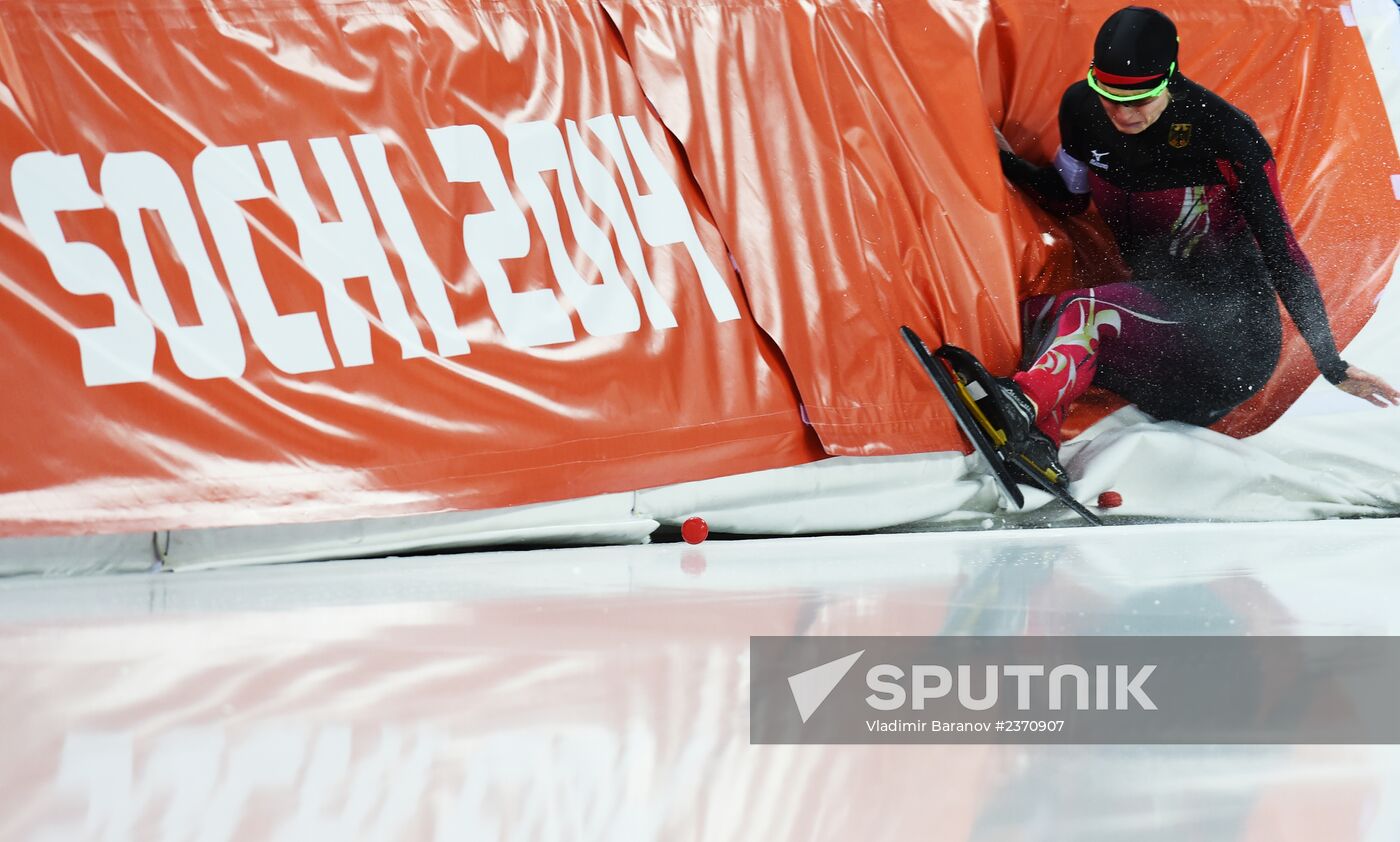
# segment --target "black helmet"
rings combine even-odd
[[[1102,96],[1121,101],[1147,98],[1162,93],[1175,73],[1178,54],[1178,39],[1176,27],[1166,15],[1158,10],[1137,6],[1128,6],[1114,13],[1102,25],[1095,40],[1093,60],[1088,75],[1089,86]],[[1102,89],[1104,85],[1123,90],[1138,92],[1127,96],[1110,94]]]

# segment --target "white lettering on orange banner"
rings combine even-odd
[[[380,325],[407,360],[430,354],[417,327],[420,316],[440,357],[464,355],[472,350],[453,312],[444,276],[429,255],[389,167],[383,142],[371,134],[348,138],[322,137],[307,143],[330,193],[336,221],[321,218],[290,143],[276,140],[256,145],[273,183],[269,189],[250,146],[208,147],[193,162],[194,192],[234,300],[225,293],[199,231],[198,215],[179,176],[165,160],[150,152],[110,153],[103,158],[96,193],[78,157],[45,151],[19,156],[11,167],[11,181],[22,219],[62,288],[75,295],[102,295],[113,303],[112,325],[70,328],[78,344],[84,382],[91,386],[150,381],[158,335],[165,337],[180,373],[195,379],[240,377],[247,364],[239,313],[253,343],[278,370],[296,374],[374,363],[370,331]],[[505,132],[513,181],[544,240],[554,287],[518,291],[504,264],[532,253],[531,229],[488,135],[479,125],[433,128],[427,132],[447,182],[478,184],[491,210],[464,215],[461,241],[507,344],[521,348],[574,341],[569,305],[589,336],[617,336],[639,331],[642,311],[654,329],[677,327],[675,312],[650,277],[642,247],[681,246],[694,265],[707,305],[719,323],[739,318],[737,302],[700,242],[690,208],[634,117],[603,115],[582,123],[618,164],[622,191],[607,166],[586,147],[579,124],[566,119],[564,131],[544,121],[509,125]],[[327,336],[318,312],[279,312],[256,256],[243,201],[271,198],[286,210],[296,227],[301,262],[321,287]],[[134,300],[116,262],[96,244],[66,239],[57,214],[105,208],[114,213],[131,266]],[[146,233],[147,219],[158,219],[186,273],[199,322],[183,325],[176,317],[169,292],[173,278],[161,278]],[[377,233],[376,217],[401,261],[410,297],[406,297]],[[346,284],[352,279],[367,279],[374,312],[351,299]],[[600,282],[592,282],[575,267],[574,250],[591,260]],[[605,217],[612,238],[585,211],[583,196]],[[566,213],[571,244],[558,217],[551,181]],[[636,288],[627,284],[615,258],[614,243]],[[351,157],[369,189],[367,199],[355,178]]]
[[[206,148],[195,158],[193,168],[195,187],[202,211],[209,225],[235,298],[248,326],[253,341],[274,366],[288,373],[296,374],[329,369],[335,366],[315,312],[278,313],[255,255],[247,218],[237,202],[272,198],[258,171],[253,154],[247,146]]]
[[[92,386],[151,380],[156,341],[152,321],[130,295],[121,274],[110,257],[94,244],[66,241],[56,214],[61,211],[93,210],[105,207],[101,196],[92,191],[77,155],[59,156],[51,152],[35,152],[18,157],[12,166],[11,178],[18,209],[36,244],[43,252],[59,285],[74,295],[101,295],[112,301],[113,322],[110,326],[87,328],[71,327],[79,347],[84,382]]]
[[[213,267],[199,234],[196,218],[181,180],[167,162],[150,152],[110,153],[103,161],[99,178],[103,196],[116,215],[141,307],[167,340],[176,363],[184,375],[197,379],[238,377],[246,364],[243,343],[234,310],[215,276]],[[201,324],[190,326],[179,325],[163,279],[158,274],[142,220],[143,209],[157,213],[175,251],[186,270]]]
[[[290,145],[282,140],[259,144],[259,150],[268,167],[279,202],[289,211],[297,228],[301,258],[323,289],[332,338],[344,366],[357,366],[372,363],[369,320],[365,311],[351,299],[344,283],[351,278],[368,277],[375,306],[388,332],[398,341],[404,358],[423,357],[426,353],[377,235],[369,210],[353,176],[349,162],[336,138],[313,138],[309,144],[330,190],[339,222],[323,222],[307,189]]]

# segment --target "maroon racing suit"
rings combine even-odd
[[[1082,81],[1070,86],[1062,98],[1059,117],[1062,144],[1053,166],[1039,168],[1003,151],[1003,172],[1050,210],[1063,213],[1083,212],[1092,196],[1132,273],[1131,281],[1032,299],[1023,304],[1023,330],[1032,364],[1013,378],[1037,405],[1039,427],[1059,443],[1059,424],[1068,405],[1093,382],[1116,393],[1156,418],[1202,425],[1213,423],[1262,388],[1276,368],[1281,348],[1280,299],[1307,342],[1322,374],[1332,383],[1344,381],[1347,365],[1339,357],[1316,280],[1282,208],[1272,151],[1249,116],[1206,89],[1178,75],[1169,88],[1171,100],[1156,122],[1135,136],[1116,131],[1093,91]]]

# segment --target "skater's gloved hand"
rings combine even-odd
[[[1338,388],[1347,393],[1365,400],[1377,406],[1385,407],[1400,404],[1400,393],[1381,378],[1352,365],[1347,368],[1347,378],[1336,385]]]

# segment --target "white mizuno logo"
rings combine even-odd
[[[1110,152],[1100,152],[1096,150],[1091,150],[1092,159],[1089,163],[1093,166],[1105,169],[1107,169],[1109,165],[1103,160]]]

